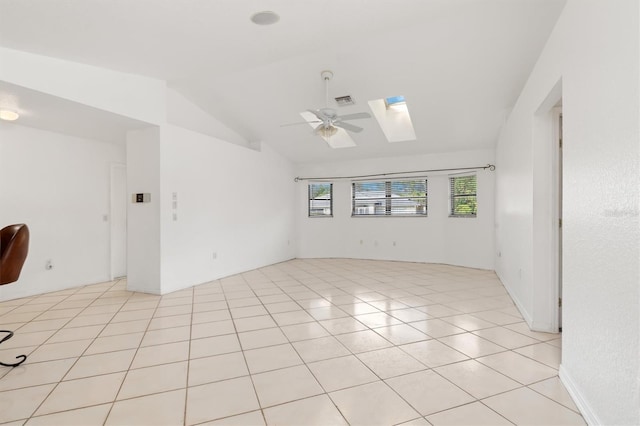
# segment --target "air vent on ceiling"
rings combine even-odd
[[[336,103],[339,107],[353,105],[356,103],[350,95],[346,95],[344,96],[336,97],[335,100]]]

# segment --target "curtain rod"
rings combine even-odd
[[[495,171],[495,165],[491,164],[487,164],[486,166],[469,167],[461,168],[453,168],[439,169],[423,170],[399,172],[382,173],[365,175],[344,176],[322,177],[297,177],[293,180],[296,182],[303,180],[328,180],[351,179],[391,176],[396,175],[420,173],[437,172],[453,171],[476,170],[482,169],[483,170],[489,169],[491,171]]]

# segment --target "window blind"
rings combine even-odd
[[[365,181],[352,182],[352,216],[427,216],[427,179],[419,179],[421,180]]]
[[[477,179],[476,175],[469,175],[465,176],[455,176],[449,178],[450,186],[450,217],[475,217],[477,214]]]
[[[333,205],[333,199],[332,195],[333,183],[312,183],[308,185],[308,217],[332,217]]]

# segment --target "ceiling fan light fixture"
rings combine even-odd
[[[18,119],[20,115],[16,112],[11,110],[1,109],[0,110],[0,119],[7,121],[14,121]]]
[[[254,24],[264,26],[271,25],[277,23],[280,19],[279,15],[272,11],[262,11],[253,14],[250,19]]]
[[[330,126],[326,127],[322,125],[316,129],[316,133],[320,136],[326,138],[328,138],[336,134],[338,131],[337,127],[333,126]]]

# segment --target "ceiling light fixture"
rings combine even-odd
[[[20,115],[16,112],[11,110],[0,109],[0,119],[8,121],[14,121],[18,119]]]
[[[258,25],[265,26],[274,24],[278,22],[280,18],[275,12],[271,11],[261,11],[263,12],[258,12],[252,15],[250,19],[254,23]]]
[[[329,138],[334,135],[338,132],[338,130],[335,126],[331,126],[325,127],[323,124],[316,129],[316,133],[322,137],[327,138]]]

